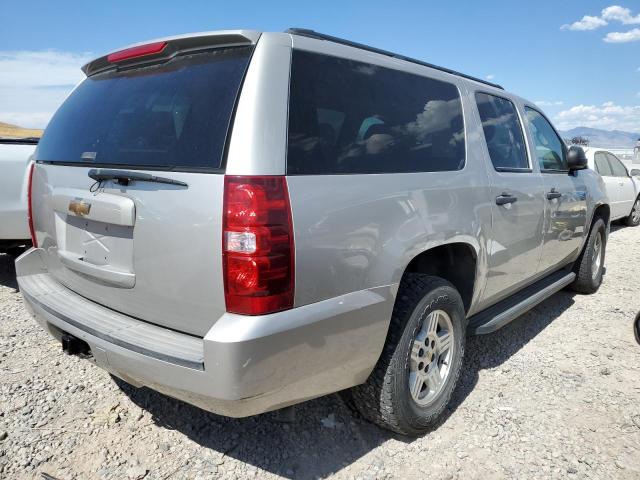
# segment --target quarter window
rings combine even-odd
[[[485,139],[491,160],[496,170],[525,169],[529,167],[523,135],[516,109],[512,102],[506,99],[484,93],[476,93],[475,97],[482,124]]]
[[[369,64],[303,51],[293,50],[290,91],[287,174],[395,173],[406,172],[449,171],[462,169],[465,161],[465,141],[461,100],[457,87],[450,83]]]
[[[536,110],[526,107],[526,116],[534,141],[536,154],[540,167],[542,171],[568,171],[568,166],[564,145],[562,141],[546,118]]]

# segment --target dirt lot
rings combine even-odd
[[[278,423],[271,414],[240,420],[222,418],[155,393],[115,383],[110,376],[87,361],[63,355],[58,344],[48,337],[28,316],[16,286],[11,258],[0,255],[0,478],[41,478],[42,471],[63,480],[75,478],[151,479],[206,478],[315,478],[333,476],[340,478],[605,478],[640,479],[640,346],[633,342],[631,320],[640,309],[640,229],[614,227],[608,247],[606,282],[595,296],[581,296],[562,292],[494,335],[469,338],[465,368],[452,407],[442,425],[430,434],[411,440],[391,435],[351,415],[336,395],[303,404],[294,424]]]

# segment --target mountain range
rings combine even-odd
[[[38,129],[28,129],[24,128],[8,123],[0,122],[0,137],[12,138],[35,137],[40,137],[42,134],[42,130]]]
[[[589,140],[589,145],[594,146],[610,148],[633,148],[640,137],[640,133],[635,133],[616,130],[611,131],[586,127],[578,127],[565,131],[558,131],[564,139],[570,139],[574,137],[582,137]]]

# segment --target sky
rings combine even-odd
[[[210,30],[244,28],[266,31],[282,31],[290,27],[304,27],[414,57],[501,84],[508,90],[536,102],[552,119],[557,128],[564,130],[579,126],[640,132],[640,0],[609,1],[569,0],[506,1],[502,0],[464,1],[388,1],[323,0],[312,2],[271,0],[255,2],[248,0],[229,2],[195,0],[175,2],[141,0],[93,2],[81,1],[49,1],[11,2],[0,0],[0,121],[42,129],[75,84],[84,78],[79,67],[91,59],[130,44],[169,35]]]

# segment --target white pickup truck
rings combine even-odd
[[[31,244],[27,216],[27,199],[29,167],[31,159],[38,142],[38,138],[10,138],[0,137],[0,252],[12,254],[18,254]]]

